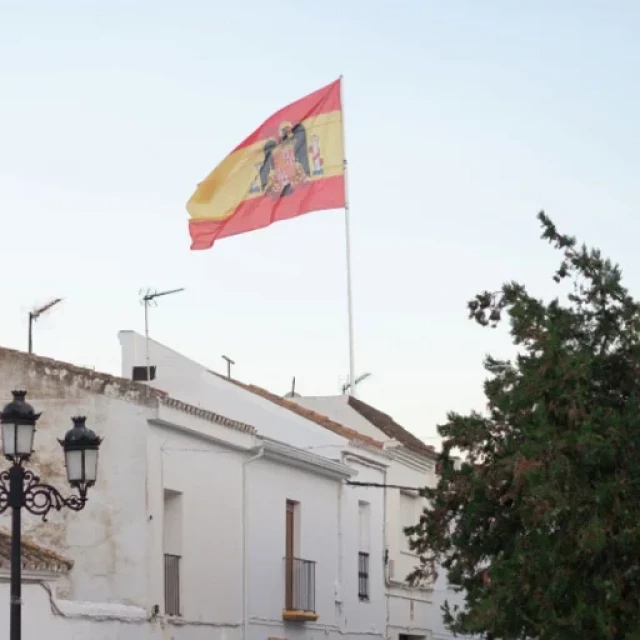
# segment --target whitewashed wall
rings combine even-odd
[[[421,498],[406,496],[408,501],[414,501],[414,518],[411,522],[402,511],[401,504],[403,499],[401,490],[389,489],[386,496],[387,514],[387,546],[389,550],[389,563],[387,569],[388,584],[389,636],[395,638],[398,634],[423,635],[429,636],[438,623],[441,614],[432,607],[430,590],[423,588],[410,588],[405,580],[418,563],[418,556],[409,550],[407,539],[403,532],[404,525],[415,524],[426,504]],[[435,480],[435,472],[433,464],[405,452],[404,459],[394,459],[389,469],[388,476],[389,484],[410,487],[434,486]],[[396,450],[396,455],[400,455],[400,451]]]
[[[144,609],[124,605],[70,601],[50,598],[49,594],[41,584],[26,582],[23,586],[23,611],[22,636],[24,640],[216,640],[230,640],[231,636],[227,635],[223,629],[214,633],[206,625],[186,627],[168,622],[159,618],[151,618]],[[0,637],[9,638],[9,583],[5,580],[0,580]],[[55,591],[56,583],[46,584],[51,590]]]
[[[28,389],[28,399],[42,415],[38,424],[33,470],[68,494],[62,451],[55,438],[63,437],[74,415],[87,415],[87,424],[105,438],[101,448],[98,484],[90,491],[88,506],[80,512],[51,513],[49,523],[25,515],[24,532],[40,544],[57,551],[75,562],[67,580],[53,585],[55,597],[61,599],[54,615],[41,585],[25,586],[25,619],[31,627],[47,629],[46,638],[124,640],[143,638],[151,640],[234,640],[241,635],[241,560],[239,536],[241,504],[240,481],[242,451],[255,446],[254,434],[237,431],[159,403],[157,394],[146,387],[66,365],[0,349],[0,398],[10,399],[12,388]],[[163,531],[163,488],[182,491],[185,497],[183,587],[184,617],[179,620],[150,619],[155,604],[164,612]],[[10,524],[8,513],[0,516],[0,526]],[[0,606],[0,638],[2,634],[4,609]],[[45,634],[24,635],[25,640]],[[184,430],[167,429],[170,424]]]
[[[250,464],[247,477],[251,484],[249,516],[250,573],[249,610],[251,621],[250,637],[282,636],[292,639],[313,636],[319,632],[329,635],[378,638],[385,637],[386,613],[383,572],[384,492],[343,486],[340,492],[334,484],[315,476],[303,477],[286,468],[275,470],[263,460]],[[213,374],[197,363],[154,341],[149,341],[150,362],[157,367],[155,387],[194,405],[255,426],[260,435],[333,460],[341,460],[344,451],[354,450],[369,461],[368,465],[351,459],[349,463],[360,480],[384,482],[384,467],[390,462],[384,455],[352,449],[346,439],[300,416]],[[320,615],[318,622],[282,626],[281,618],[284,587],[279,584],[273,589],[264,589],[262,578],[276,573],[278,580],[282,579],[282,560],[284,549],[284,505],[287,498],[298,499],[290,493],[300,494],[303,527],[309,526],[303,545],[303,557],[318,560],[317,605]],[[358,499],[371,502],[371,601],[360,603],[357,589]],[[130,376],[133,366],[143,366],[145,361],[145,338],[135,332],[124,331],[119,334],[122,349],[123,375]]]
[[[156,379],[152,381],[152,386],[167,392],[174,397],[194,405],[255,426],[259,429],[261,435],[304,449],[312,447],[314,452],[337,459],[346,442],[344,438],[324,429],[312,422],[283,409],[269,401],[213,374],[204,367],[181,354],[157,342],[149,340],[150,362],[158,367]],[[134,365],[143,366],[145,362],[145,337],[132,331],[121,331],[118,336],[121,344],[123,377],[130,377]]]
[[[22,637],[26,640],[45,638],[49,640],[114,640],[154,640],[163,637],[158,633],[152,635],[150,626],[145,624],[129,624],[115,620],[110,620],[100,623],[91,618],[64,617],[64,613],[71,614],[64,602],[60,603],[61,609],[57,614],[53,612],[49,595],[42,585],[33,583],[23,584],[23,594]],[[9,638],[9,584],[4,578],[0,583],[0,637]],[[90,613],[91,609],[84,606],[84,614]],[[55,583],[51,586],[55,589]]]
[[[441,575],[437,583],[429,588],[410,588],[406,582],[406,578],[418,562],[418,557],[408,549],[406,537],[403,532],[404,526],[410,524],[401,510],[401,490],[387,488],[384,492],[386,509],[386,539],[389,561],[387,568],[387,634],[389,638],[396,638],[401,634],[438,638],[448,638],[442,619],[441,606],[445,600],[463,605],[464,597],[449,588],[445,576]],[[389,449],[393,458],[387,472],[387,484],[409,487],[434,486],[437,480],[433,461],[411,453],[403,447]],[[300,404],[327,416],[363,434],[385,441],[388,437],[347,404],[347,396],[329,396],[325,397],[301,397],[294,399]],[[415,505],[415,519],[416,523],[425,502],[419,498]]]
[[[304,622],[304,629],[331,633],[338,628],[334,600],[334,586],[337,575],[337,561],[339,545],[338,530],[338,502],[341,480],[298,470],[263,457],[250,465],[247,472],[248,520],[247,524],[249,601],[248,606],[251,625],[250,638],[257,640],[270,636],[287,636],[287,627],[297,628],[302,625],[283,624],[282,617],[285,601],[284,559],[285,551],[285,512],[287,499],[300,503],[296,507],[296,536],[299,547],[296,553],[297,557],[315,562],[316,581],[315,586],[316,613],[320,616],[316,622]]]
[[[146,426],[156,400],[148,389],[140,385],[132,385],[112,377],[69,367],[9,350],[0,349],[0,403],[9,402],[13,388],[28,390],[27,399],[42,415],[37,425],[35,451],[30,468],[39,473],[43,481],[53,484],[65,494],[69,493],[62,450],[57,441],[72,426],[71,415],[87,415],[87,425],[105,438],[101,446],[98,483],[90,492],[88,504],[82,512],[51,512],[48,523],[24,514],[23,531],[40,543],[74,560],[70,591],[62,596],[98,602],[112,600],[116,593],[119,602],[147,607],[147,590],[145,558],[146,542]],[[8,512],[0,516],[0,526],[9,527],[11,518]],[[1,461],[0,467],[5,468],[8,462]]]
[[[84,512],[53,514],[48,524],[27,520],[24,527],[35,539],[74,560],[68,588],[56,584],[54,611],[42,586],[25,586],[29,620],[39,638],[43,628],[50,639],[64,638],[110,640],[234,640],[242,638],[242,467],[260,444],[254,433],[232,429],[166,405],[147,387],[54,362],[0,349],[0,396],[9,400],[12,388],[26,388],[33,405],[44,413],[39,424],[34,462],[44,480],[65,488],[63,457],[55,438],[64,436],[72,415],[85,414],[89,425],[106,438],[101,450],[100,475]],[[250,491],[261,496],[248,511],[250,523],[249,637],[262,640],[275,631],[289,639],[331,636],[374,640],[384,636],[384,602],[379,565],[372,561],[372,602],[366,607],[357,601],[357,566],[340,562],[356,548],[357,525],[347,529],[346,522],[357,517],[357,504],[349,506],[358,493],[309,470],[264,460],[249,470]],[[309,455],[324,451],[326,464],[349,448],[345,439],[210,374],[200,371],[199,403],[182,374],[175,378],[182,387],[184,400],[225,415],[220,406],[233,409],[235,419],[256,423],[269,437],[292,441]],[[306,536],[301,539],[302,553],[317,556],[319,567],[316,596],[321,618],[317,623],[285,626],[280,623],[282,584],[266,591],[260,583],[274,568],[260,563],[268,556],[282,562],[284,515],[283,501],[293,492],[313,507],[307,514]],[[182,543],[182,589],[183,617],[178,621],[152,617],[154,604],[163,612],[164,489],[180,492],[183,498]],[[378,522],[372,536],[372,558],[382,553],[382,496],[371,505]],[[361,451],[377,469],[364,465],[360,477],[380,479],[385,460]],[[336,602],[336,592],[344,593],[342,605]]]
[[[177,549],[166,549],[164,537],[164,489],[181,493],[182,511],[180,527],[180,571],[182,628],[193,626],[207,627],[217,638],[223,630],[233,635],[240,632],[242,621],[242,566],[241,543],[242,497],[241,483],[243,452],[214,442],[208,438],[183,433],[157,423],[150,427],[148,446],[148,467],[149,531],[147,537],[150,600],[164,612],[164,550],[176,553]],[[226,429],[190,416],[173,416],[175,421],[193,430],[212,435]],[[254,437],[243,433],[245,452],[254,444]]]
[[[345,627],[352,633],[363,634],[370,634],[378,638],[386,638],[386,618],[384,572],[384,493],[379,489],[345,485],[343,489],[342,508],[342,527],[343,533],[341,598],[343,602],[342,609]],[[359,505],[361,501],[368,504],[370,509],[369,549],[370,559],[370,597],[368,601],[360,601],[358,594],[358,554],[360,550],[359,521]],[[384,484],[386,468],[371,463],[352,454],[346,454],[343,460],[357,472],[356,480],[363,482]]]

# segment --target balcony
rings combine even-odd
[[[284,557],[285,577],[285,604],[283,612],[283,620],[290,621],[315,621],[319,617],[315,610],[315,574],[316,562],[290,557]]]
[[[165,576],[165,615],[176,616],[181,616],[180,605],[180,556],[168,554],[164,554]]]

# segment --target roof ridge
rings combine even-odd
[[[325,428],[345,437],[368,444],[381,449],[383,448],[383,443],[369,436],[364,435],[355,430],[333,420],[313,410],[301,406],[296,403],[292,402],[256,385],[251,384],[249,385],[244,385],[247,389],[299,415],[316,423]]]
[[[315,411],[306,408],[296,403],[272,393],[265,389],[256,385],[244,383],[238,380],[224,376],[216,372],[210,370],[208,371],[214,375],[276,404],[298,415],[315,423],[324,428],[352,441],[368,445],[378,450],[382,450],[384,446],[382,442],[375,439],[369,436],[364,435],[355,430],[345,426]]]
[[[372,424],[390,438],[397,440],[399,442],[415,453],[426,456],[433,459],[437,458],[438,454],[435,448],[425,443],[412,433],[398,423],[389,415],[367,403],[352,396],[349,396],[348,401],[349,406]]]

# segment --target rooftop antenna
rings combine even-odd
[[[227,378],[231,379],[231,365],[235,365],[235,361],[234,361],[226,355],[222,355],[222,357],[227,363]]]
[[[285,399],[292,398],[300,397],[300,395],[296,393],[295,388],[296,390],[296,380],[295,375],[292,379],[291,388],[292,389],[283,396]]]
[[[63,300],[63,298],[55,298],[40,307],[29,312],[28,321],[28,353],[33,354],[33,324],[40,316],[48,311]]]
[[[345,394],[349,391],[352,392],[349,394],[355,396],[355,387],[361,382],[368,378],[373,374],[368,372],[356,377],[353,386],[349,380],[342,386],[342,393]]]
[[[178,289],[167,290],[159,292],[151,289],[142,290],[139,292],[141,296],[141,301],[144,305],[145,340],[145,353],[146,379],[149,383],[151,380],[151,372],[149,350],[149,306],[152,304],[157,307],[156,299],[159,297],[173,294],[184,291],[186,288],[176,288]]]

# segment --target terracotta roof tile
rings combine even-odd
[[[348,404],[363,417],[390,438],[394,439],[401,443],[414,452],[436,460],[438,455],[434,447],[426,444],[393,420],[390,416],[360,400],[349,395]]]
[[[27,539],[22,538],[21,545],[21,550],[22,568],[26,570],[42,570],[57,573],[66,573],[74,566],[72,561],[47,548],[41,546]],[[0,568],[6,569],[10,569],[11,563],[11,537],[9,533],[0,530]]]
[[[319,425],[326,429],[350,440],[370,446],[379,449],[383,449],[383,443],[371,437],[361,434],[355,430],[336,422],[321,414],[281,397],[255,385],[243,383],[237,380],[228,378],[212,371],[217,376],[249,391]]]

